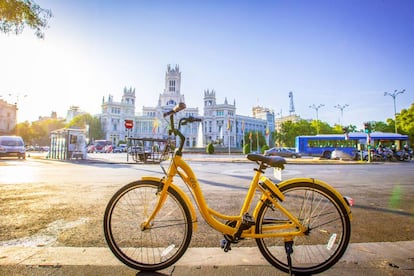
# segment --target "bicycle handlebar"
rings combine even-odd
[[[174,114],[177,113],[186,108],[186,104],[184,103],[180,103],[176,105],[173,109],[169,111],[164,113],[163,116],[166,117]]]
[[[180,137],[180,143],[179,147],[176,152],[177,155],[182,155],[182,151],[184,144],[185,140],[185,136],[181,133],[180,129],[181,125],[186,125],[187,123],[200,122],[202,121],[202,119],[191,116],[181,118],[180,120],[177,128],[175,128],[174,119],[174,114],[178,113],[186,108],[186,104],[184,103],[178,103],[172,110],[168,111],[163,114],[164,117],[170,116],[170,124],[171,128],[169,134],[173,134]]]

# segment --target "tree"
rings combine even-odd
[[[390,132],[390,133],[394,132],[395,129],[394,124],[394,120],[390,120],[392,121],[387,121],[387,123],[380,121],[376,121],[372,123],[371,122],[372,128],[372,130],[378,132]]]
[[[214,147],[215,146],[211,143],[209,143],[206,148],[206,153],[211,154],[213,154],[215,150]]]
[[[7,34],[10,33],[21,34],[25,26],[27,26],[34,30],[37,37],[43,39],[44,37],[44,31],[48,26],[48,21],[52,16],[51,10],[43,9],[32,0],[0,0],[0,31]]]
[[[243,146],[243,154],[247,154],[250,153],[250,145],[251,144],[247,143]]]
[[[64,126],[64,122],[60,120],[54,119],[46,119],[48,120],[43,120],[30,123],[27,121],[17,124],[15,130],[15,134],[21,136],[27,145],[37,145],[43,146],[51,144],[49,139],[51,131],[65,127]]]
[[[87,124],[89,126],[89,130],[88,137],[91,141],[98,139],[103,139],[104,137],[104,133],[102,129],[101,124],[99,117],[95,117],[88,113],[84,113],[74,117],[66,126],[66,127],[71,128],[71,127],[80,128],[87,128]]]
[[[15,128],[14,134],[15,133],[17,134],[15,135],[21,136],[25,142],[27,144],[31,143],[32,137],[32,130],[29,122],[27,121],[25,121],[25,122],[17,124]]]
[[[245,137],[244,138],[245,144],[249,144],[249,152],[254,151],[260,152],[262,146],[266,144],[266,139],[262,132],[255,131],[249,131],[245,133]],[[257,146],[257,138],[259,142],[259,149]],[[251,143],[251,147],[250,149],[250,145]]]
[[[318,127],[319,129],[319,134],[330,134],[335,133],[335,129],[331,127],[328,123],[320,121],[314,120],[311,123],[312,127],[316,130]],[[343,131],[339,132],[340,133]]]
[[[400,131],[404,134],[410,135],[409,136],[411,143],[413,143],[414,139],[414,102],[409,109],[402,109],[398,115],[397,116],[397,126]]]
[[[279,146],[294,147],[295,143],[295,140],[296,136],[305,135],[315,135],[316,133],[316,124],[314,125],[306,120],[300,120],[297,122],[288,121],[283,123],[279,132],[277,136],[277,143]]]

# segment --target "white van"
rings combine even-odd
[[[24,143],[23,139],[19,136],[0,136],[0,157],[16,157],[20,159],[25,159],[26,155],[26,152]]]

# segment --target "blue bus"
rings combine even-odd
[[[317,135],[297,136],[295,142],[296,151],[305,155],[313,155],[320,156],[323,154],[324,157],[330,156],[333,150],[340,150],[352,156],[354,155],[356,150],[363,149],[367,144],[367,134],[363,132],[352,132],[346,136],[343,134],[323,134]],[[378,146],[380,144],[387,146],[395,145],[398,150],[402,148],[403,144],[408,143],[408,135],[405,135],[393,133],[374,132],[370,134],[370,145],[374,147]]]

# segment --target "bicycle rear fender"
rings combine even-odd
[[[197,218],[195,210],[188,196],[178,187],[172,183],[170,184],[170,188],[176,191],[183,199],[188,207],[190,211],[193,224],[193,229],[196,230],[197,230]],[[142,180],[153,181],[158,183],[162,182],[162,179],[157,177],[145,176],[140,179]]]
[[[284,186],[294,183],[301,182],[309,183],[321,186],[327,189],[333,193],[340,200],[347,212],[350,219],[351,221],[352,217],[352,213],[349,205],[344,198],[344,196],[340,194],[337,190],[327,183],[317,179],[311,178],[293,178],[281,182],[277,185],[280,189]]]

